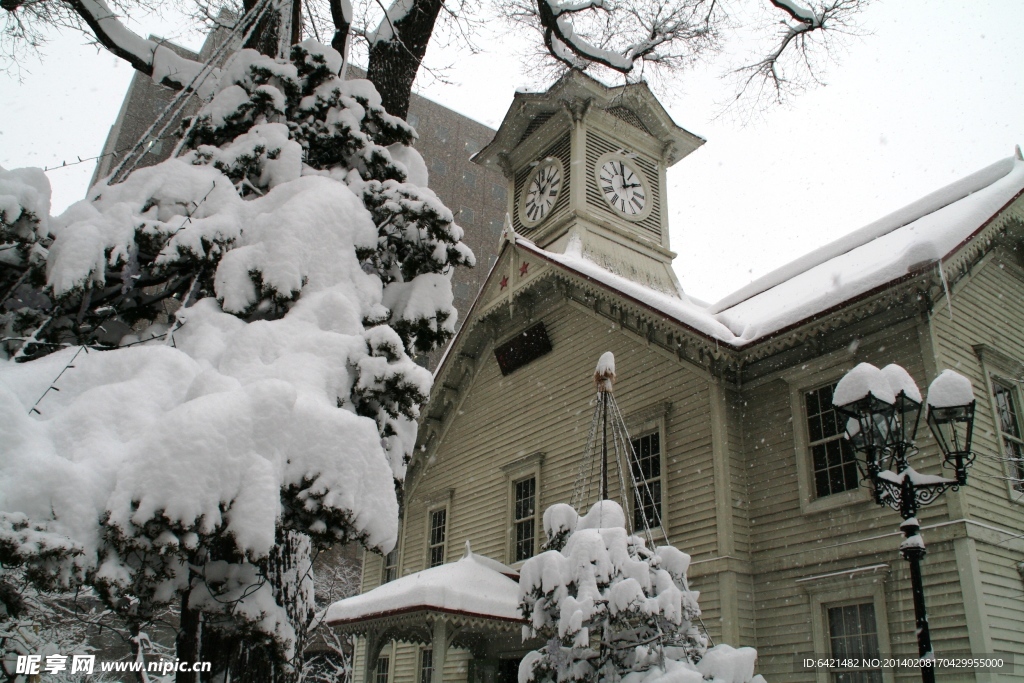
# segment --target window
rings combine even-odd
[[[633,504],[633,525],[635,529],[655,528],[661,525],[661,460],[660,433],[656,431],[632,440],[632,446],[635,457],[632,462],[632,473],[636,486]]]
[[[875,616],[875,608],[872,602],[838,606],[828,606],[826,612],[830,654],[833,659],[853,658],[880,658],[879,637]],[[842,669],[830,671],[830,683],[882,683],[882,669]]]
[[[514,483],[514,549],[513,556],[515,562],[526,560],[534,555],[536,532],[535,534],[536,522],[535,518],[536,504],[536,480],[534,476]]]
[[[429,519],[430,526],[429,527],[428,567],[433,567],[438,566],[444,563],[445,547],[447,509],[443,508],[431,512]]]
[[[1011,485],[1017,492],[1024,492],[1024,442],[1021,431],[1016,392],[1012,386],[1001,381],[993,380],[993,392],[1000,434],[1002,439],[1004,455],[1010,466]]]
[[[433,671],[432,658],[432,649],[421,649],[420,670],[420,683],[431,683]]]
[[[805,402],[808,436],[808,448],[811,454],[815,496],[820,498],[858,488],[859,475],[852,446],[845,437],[845,423],[832,404],[832,398],[836,383],[805,392]]]
[[[385,555],[383,567],[382,583],[387,583],[396,579],[398,575],[398,547],[397,546],[390,552]]]
[[[389,673],[389,657],[380,657],[377,661],[376,668],[374,674],[374,683],[388,683]]]
[[[889,564],[868,564],[854,567],[843,565],[837,574],[832,566],[825,573],[798,578],[795,583],[807,593],[810,621],[811,648],[805,651],[807,655],[817,658],[884,658],[893,654],[889,637],[885,593],[890,571]],[[818,667],[815,672],[815,683],[895,683],[893,669],[841,669]]]
[[[408,124],[414,128],[418,127],[420,123],[420,118],[415,114],[409,113],[406,120]]]
[[[507,495],[506,502],[506,547],[504,561],[508,564],[517,564],[535,555],[539,542],[543,542],[543,537],[539,534],[540,524],[537,514],[540,505],[540,486],[544,453],[536,452],[531,454],[519,457],[500,466],[505,478]]]

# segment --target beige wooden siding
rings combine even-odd
[[[1024,668],[1019,664],[1024,661],[1024,583],[1016,565],[1022,560],[1020,552],[1003,546],[978,543],[979,565],[982,569],[981,580],[988,626],[992,642],[993,654],[1012,653],[1018,665],[1012,675],[1005,674],[1007,680],[1024,680]]]
[[[1020,362],[1024,362],[1024,272],[1012,256],[996,252],[989,255],[970,277],[953,292],[951,318],[944,300],[937,305],[931,319],[935,334],[938,369],[952,368],[971,379],[976,392],[977,406],[973,449],[979,456],[970,473],[969,485],[961,491],[968,501],[970,517],[1019,532],[1024,532],[1024,505],[1006,505],[1011,497],[1005,479],[1007,471],[1005,465],[997,459],[1002,451],[994,420],[989,381],[972,346],[978,344],[985,344]],[[1012,508],[1017,514],[1007,514]]]
[[[890,568],[884,587],[886,615],[876,615],[887,620],[892,651],[910,656],[916,655],[916,639],[908,569],[898,553],[900,515],[866,500],[815,512],[801,512],[796,460],[810,455],[796,452],[793,429],[805,429],[805,415],[792,413],[791,388],[801,385],[779,379],[743,390],[735,421],[743,427],[749,497],[750,545],[754,569],[753,587],[756,641],[761,656],[776,669],[763,673],[800,677],[778,658],[796,652],[811,653],[814,647],[810,592],[815,584],[800,579],[887,563]],[[969,652],[968,634],[952,542],[940,540],[940,531],[924,531],[929,550],[923,569],[935,651]],[[853,361],[868,361],[880,367],[895,361],[907,369],[923,389],[927,385],[915,323],[905,323],[863,341]],[[923,471],[939,475],[942,467],[925,425],[918,441],[923,449],[914,466]],[[946,504],[937,503],[918,514],[924,526],[949,521]],[[818,385],[840,379],[841,370],[822,378]]]
[[[854,540],[895,530],[900,522],[899,515],[868,500],[823,511],[803,514],[800,507],[796,457],[809,458],[809,453],[795,453],[794,429],[806,429],[804,414],[792,415],[789,383],[779,379],[745,391],[739,416],[744,428],[744,440],[750,502],[751,549],[758,565],[769,565],[790,556],[789,562],[800,562],[796,557],[807,549]],[[880,367],[890,363],[897,363],[907,369],[921,387],[926,385],[922,361],[913,328],[903,328],[865,343],[856,360],[870,362]],[[919,431],[922,453],[914,463],[917,470],[939,475],[941,467],[934,445],[926,433],[928,428]],[[947,519],[945,506],[938,503],[923,510],[919,517],[925,525]],[[821,382],[836,381],[842,376],[840,371],[835,376]]]
[[[666,468],[665,495],[672,540],[696,557],[715,551],[715,516],[706,382],[679,363],[667,363],[664,357],[575,307],[563,304],[542,317],[555,351],[502,378],[492,353],[488,352],[468,390],[471,399],[462,403],[443,441],[420,480],[415,482],[408,506],[405,571],[415,571],[424,568],[425,515],[432,500],[449,488],[454,490],[449,516],[448,561],[461,557],[466,539],[471,541],[474,551],[508,562],[508,483],[501,466],[538,452],[545,453],[539,489],[539,508],[570,500],[592,417],[593,369],[600,354],[609,350],[615,352],[619,378],[615,393],[625,416],[671,400],[673,407],[666,419],[664,451]],[[613,483],[612,497],[619,499],[618,485]]]

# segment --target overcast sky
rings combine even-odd
[[[732,87],[721,75],[725,61],[683,75],[662,98],[678,124],[708,140],[707,144],[669,170],[669,201],[672,247],[679,255],[674,266],[687,293],[711,302],[781,265],[953,181],[1013,153],[1014,144],[1024,143],[1024,63],[1019,42],[1024,38],[1024,2],[930,2],[923,0],[888,0],[873,4],[861,19],[865,36],[852,40],[826,74],[827,86],[807,93],[749,123],[716,113]],[[81,37],[69,35],[53,39],[42,62],[30,61],[22,66],[22,82],[0,73],[0,167],[55,166],[98,155],[133,72],[125,62],[85,44]],[[517,86],[544,86],[524,69],[516,50],[526,50],[527,41],[489,34],[478,41],[485,52],[471,56],[433,46],[427,60],[436,65],[455,65],[445,75],[452,83],[422,82],[420,93],[491,126],[498,126]],[[95,164],[91,162],[48,172],[54,188],[54,214],[83,195]],[[182,18],[132,20],[131,28],[197,47],[202,37],[187,32]],[[730,56],[750,48],[738,39],[727,51]]]

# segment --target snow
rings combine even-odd
[[[543,527],[548,538],[552,538],[562,532],[566,532],[570,533],[574,532],[579,521],[579,517],[574,508],[567,504],[555,504],[546,509],[543,518]]]
[[[41,169],[35,168],[26,168],[7,170],[0,167],[0,225],[14,226],[24,215],[30,215],[39,223],[35,230],[41,234],[45,234],[49,218],[51,193],[49,182]]]
[[[933,380],[928,390],[928,406],[936,408],[949,408],[968,405],[975,400],[972,384],[967,378],[950,369],[946,369]]]
[[[410,609],[434,609],[488,616],[501,619],[520,620],[518,583],[494,568],[495,561],[469,553],[458,561],[427,569],[392,581],[365,593],[336,602],[329,607],[326,619],[329,624],[362,620]]]
[[[609,351],[603,353],[599,359],[595,370],[594,379],[596,385],[599,391],[611,391],[615,380],[615,361],[613,353]]]
[[[715,683],[747,683],[753,678],[757,654],[756,650],[750,647],[734,648],[727,644],[721,644],[708,650],[697,665],[697,669],[709,680]]]
[[[890,405],[896,403],[893,388],[888,379],[878,368],[868,363],[860,363],[843,377],[835,388],[833,395],[833,405],[838,406],[846,406],[871,396]]]
[[[155,83],[160,84],[166,80],[184,85],[190,84],[200,75],[204,68],[204,64],[183,57],[171,49],[163,45],[153,44],[152,59],[152,65],[153,69],[152,78]],[[216,81],[215,72],[209,71],[201,86],[207,86],[206,81]],[[202,87],[196,87],[202,97],[206,89]]]
[[[908,466],[903,472],[897,473],[887,470],[883,470],[876,476],[896,485],[901,485],[908,476],[911,482],[915,486],[951,485],[957,483],[955,479],[950,479],[939,476],[920,473]]]
[[[694,304],[688,299],[670,295],[657,291],[607,270],[583,256],[569,251],[564,254],[543,250],[524,237],[516,235],[516,246],[534,254],[543,259],[560,265],[589,279],[604,285],[612,290],[626,295],[712,338],[731,343],[737,338],[726,326],[710,316],[704,308]]]
[[[574,528],[561,550],[548,550],[525,561],[520,572],[520,602],[528,624],[523,630],[524,638],[538,638],[546,643],[540,650],[526,654],[519,667],[519,683],[546,680],[610,680],[613,674],[607,670],[595,671],[592,664],[598,654],[591,648],[596,639],[617,642],[617,663],[610,664],[624,683],[752,683],[763,680],[753,674],[757,655],[754,649],[723,645],[707,650],[705,638],[695,625],[700,614],[697,592],[688,589],[686,574],[690,564],[689,555],[669,545],[650,550],[642,538],[627,534],[623,509],[614,501],[599,501],[581,518],[568,505],[551,506],[544,515],[549,547],[561,532]],[[660,647],[661,636],[676,644]]]
[[[882,368],[881,372],[890,385],[893,395],[898,396],[901,392],[909,399],[919,404],[922,402],[922,396],[916,384],[913,379],[905,369],[898,365],[894,364],[890,364]]]
[[[379,42],[386,42],[394,39],[394,24],[399,21],[405,18],[407,14],[411,11],[414,5],[414,0],[395,0],[387,10],[376,29],[369,32],[366,36],[368,43],[372,45]]]
[[[913,548],[916,549],[925,549],[926,547],[923,537],[918,533],[903,539],[899,546],[899,550],[901,551]]]
[[[393,161],[405,171],[408,183],[421,187],[427,187],[429,178],[427,165],[421,156],[415,148],[396,143],[387,148]]]

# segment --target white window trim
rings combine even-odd
[[[816,367],[803,369],[787,374],[782,378],[789,385],[795,460],[797,472],[800,509],[802,514],[812,514],[826,511],[871,500],[871,495],[867,488],[860,484],[856,488],[840,493],[818,498],[815,491],[813,466],[809,435],[807,431],[807,413],[805,396],[807,392],[838,381],[855,365],[854,361],[846,360],[826,367]]]
[[[432,651],[432,646],[426,645],[421,645],[418,650],[416,659],[417,663],[414,683],[422,683],[423,663],[423,656],[426,651]],[[426,682],[428,683],[432,680],[433,676]],[[432,662],[432,672],[433,670],[433,660]]]
[[[544,541],[543,516],[543,507],[541,503],[541,476],[545,453],[537,452],[517,459],[500,467],[506,479],[506,521],[505,564],[515,568],[520,568],[525,560],[515,561],[515,547],[516,543],[515,524],[515,484],[533,476],[535,482],[534,533],[534,557],[539,551],[540,546]]]
[[[395,642],[392,641],[384,647],[378,657],[378,662],[383,659],[388,661],[387,683],[393,683],[395,675]],[[376,671],[374,671],[373,680],[376,683]]]
[[[396,580],[401,577],[400,570],[401,557],[400,548],[401,543],[397,542],[392,552],[396,553],[395,558],[395,577],[392,581]],[[388,564],[387,563],[387,554],[383,554],[381,561],[381,566],[380,585],[390,582],[386,580]],[[401,527],[399,530],[399,540],[401,537]]]
[[[425,502],[426,508],[425,516],[423,565],[424,569],[430,568],[430,551],[432,546],[430,542],[431,522],[433,513],[443,509],[446,511],[445,520],[445,533],[443,545],[443,559],[442,564],[447,563],[449,556],[450,538],[452,526],[452,502],[454,489],[448,488],[426,498]]]
[[[853,570],[830,575],[800,579],[798,583],[808,595],[812,630],[813,650],[810,656],[814,658],[830,657],[830,638],[826,613],[827,608],[871,602],[874,607],[880,657],[884,658],[891,655],[892,647],[889,631],[885,595],[885,585],[889,572],[887,564],[864,568],[860,571]],[[820,668],[816,672],[816,683],[830,683],[829,670]],[[895,683],[893,669],[882,668],[883,683]]]
[[[624,418],[631,442],[643,437],[657,432],[659,436],[659,450],[660,470],[659,481],[661,486],[660,509],[661,525],[650,527],[651,534],[668,536],[670,531],[668,502],[667,437],[667,417],[672,407],[672,402],[663,402],[642,410],[631,413]],[[630,489],[624,510],[632,523],[635,503],[632,482],[628,473],[624,473]],[[631,468],[633,463],[625,463]]]
[[[985,344],[974,345],[973,349],[981,362],[987,396],[985,404],[978,400],[975,413],[984,405],[988,406],[989,417],[992,421],[992,431],[999,458],[1005,458],[1003,443],[1003,435],[999,421],[998,409],[995,399],[995,382],[1010,386],[1014,389],[1014,397],[1017,401],[1018,425],[1024,427],[1024,386],[1024,363],[1013,358]],[[1024,505],[1024,493],[1014,488],[1012,480],[1014,474],[1011,462],[1002,461],[1007,495],[1012,502],[1019,505]],[[979,432],[977,423],[975,423],[975,441]]]

